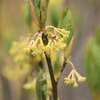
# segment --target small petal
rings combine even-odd
[[[68,76],[67,78],[64,78],[65,81],[69,81],[70,80]]]
[[[75,83],[76,79],[72,78],[74,79],[71,79],[71,83]]]
[[[86,77],[80,77],[79,79],[78,77],[78,82],[84,82],[86,79]]]
[[[82,77],[75,69],[75,73],[78,79],[78,82],[82,82],[86,80],[86,77]]]
[[[59,50],[59,49],[55,47],[54,46],[53,51],[58,52]]]
[[[24,52],[29,53],[30,53],[30,50],[27,46],[25,49],[24,47]]]
[[[73,86],[75,88],[79,87],[77,86],[79,85],[75,82]]]
[[[31,50],[35,50],[36,48],[36,46],[35,45],[31,45],[30,48]]]
[[[66,80],[66,85],[70,85],[71,84],[71,80],[67,81]]]
[[[35,56],[37,55],[37,51],[35,51],[31,53],[34,57]]]

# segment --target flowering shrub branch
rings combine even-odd
[[[21,62],[20,66],[25,65],[22,63],[29,63],[30,66],[27,68],[26,66],[27,70],[30,67],[33,69],[32,71],[31,74],[35,71],[34,70],[37,70],[37,79],[36,77],[31,81],[30,81],[26,84],[24,86],[25,89],[32,88],[36,88],[37,100],[47,100],[48,96],[52,96],[51,95],[53,92],[53,100],[58,100],[57,85],[57,84],[59,81],[61,75],[67,64],[70,64],[72,68],[71,72],[70,73],[67,78],[64,78],[66,86],[68,84],[73,84],[73,87],[78,87],[77,81],[76,78],[78,79],[78,82],[82,82],[85,81],[86,78],[81,76],[76,70],[74,67],[74,66],[69,60],[68,62],[68,57],[69,57],[73,46],[74,38],[73,33],[74,35],[74,25],[71,13],[69,9],[68,9],[62,13],[59,23],[58,28],[50,25],[48,26],[46,26],[47,13],[47,9],[49,2],[49,0],[30,0],[30,2],[31,14],[34,22],[37,26],[39,30],[33,34],[33,33],[29,36],[31,37],[26,37],[25,42],[25,43],[22,42],[21,44],[19,43],[13,47],[12,48],[10,52],[12,55],[16,56],[19,54],[21,54],[19,58],[16,60],[18,64],[20,62]],[[52,53],[60,53],[59,51],[63,52],[64,54],[63,58],[64,58],[63,64],[61,68],[57,72],[57,74],[54,73],[53,64],[52,60],[53,58],[51,57]],[[42,62],[45,59],[48,66],[50,77],[50,79],[48,79],[46,78],[46,74],[47,74],[44,66]],[[40,62],[41,60],[41,66],[40,68],[40,64],[37,63]],[[27,58],[28,56],[28,61],[24,58]],[[35,65],[34,65],[33,61],[34,62],[37,64]],[[33,66],[38,66],[39,67],[34,67],[34,69]],[[30,72],[25,70],[27,74],[28,72]],[[51,94],[50,90],[52,90],[52,92]],[[17,49],[14,48],[17,46]],[[50,87],[50,82],[51,82],[51,86]],[[47,82],[49,81],[47,80],[51,80],[51,81]],[[57,56],[54,57],[57,58]],[[19,60],[20,57],[21,59]],[[37,60],[38,58],[38,61],[36,61]],[[35,83],[36,80],[36,85]],[[49,83],[49,85],[47,84]],[[35,59],[36,57],[36,60]]]

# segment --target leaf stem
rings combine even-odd
[[[71,66],[74,71],[75,68],[72,62],[68,61],[66,61],[66,63],[71,65]]]
[[[75,69],[74,65],[69,61],[65,61],[64,60],[63,65],[59,73],[58,72],[58,77],[57,75],[56,80],[57,84],[59,80],[61,75],[67,64],[70,64],[73,70],[74,69]]]
[[[53,100],[57,100],[58,96],[57,95],[57,85],[55,80],[52,66],[50,57],[47,56],[45,52],[45,54],[46,58],[49,71],[51,79],[52,86],[53,96]]]
[[[59,73],[58,72],[58,76],[56,78],[56,82],[57,84],[63,71],[67,63],[66,63],[64,60],[63,65]]]
[[[50,28],[53,29],[56,27],[49,25],[45,27],[46,30]]]

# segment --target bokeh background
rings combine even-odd
[[[9,50],[11,46],[13,41],[15,41],[19,40],[19,37],[23,35],[25,36],[30,33],[30,28],[28,25],[27,21],[25,21],[25,18],[23,12],[23,8],[22,6],[28,1],[26,0],[0,0],[0,100],[28,100],[27,95],[25,94],[27,94],[26,90],[23,89],[23,82],[21,81],[11,81],[6,78],[2,75],[2,68],[7,65],[12,65],[12,58],[9,53]],[[68,6],[71,11],[73,16],[73,17],[75,25],[75,29],[74,36],[75,37],[74,42],[73,51],[72,49],[71,57],[70,58],[78,72],[83,76],[86,76],[85,71],[86,60],[87,50],[88,41],[92,38],[95,37],[96,31],[97,30],[100,28],[100,0],[67,0],[61,1],[63,0],[58,0],[57,2],[51,3],[51,4],[48,9],[48,17],[47,24],[51,24],[55,26],[57,26],[62,10],[67,8]],[[89,85],[88,87],[87,81],[80,84],[79,83],[79,87],[75,89],[70,85],[71,86],[66,86],[64,83],[64,77],[67,77],[71,69],[70,66],[67,66],[64,71],[60,79],[58,86],[58,91],[59,99],[62,100],[93,100],[92,97],[92,96],[89,90]],[[100,98],[96,99],[99,100],[100,100]],[[52,0],[51,0],[52,2],[54,1]],[[33,100],[35,99],[30,99]]]

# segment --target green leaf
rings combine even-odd
[[[30,7],[29,3],[26,3],[22,5],[22,10],[24,17],[24,18],[26,22],[30,29],[31,27],[32,18],[31,15]]]
[[[40,23],[41,15],[41,0],[33,0],[33,2],[35,6],[36,11],[39,23]]]
[[[41,28],[44,28],[45,26],[45,24],[47,16],[47,0],[41,0]]]
[[[99,100],[97,98],[99,97],[100,99],[100,47],[95,39],[91,39],[88,44],[87,55],[86,60],[86,64],[85,68],[87,80],[90,91],[94,98],[94,100]]]
[[[47,96],[47,87],[46,74],[44,68],[43,71],[40,71],[37,77],[36,84],[36,92],[38,100],[46,100]]]
[[[37,16],[39,23],[40,29],[44,28],[45,26],[47,15],[47,7],[49,3],[50,0],[33,0],[34,6],[35,4],[35,8],[37,15]]]
[[[30,0],[30,7],[32,18],[36,25],[39,26],[39,21],[38,20],[36,11],[34,3]]]
[[[61,67],[60,60],[60,55],[57,55],[57,58],[55,63],[54,64],[54,74],[56,74],[60,71]]]
[[[66,42],[68,46],[73,36],[74,32],[74,24],[73,20],[72,15],[69,9],[65,10],[67,11],[63,11],[63,12],[60,19],[59,24],[59,28],[65,29],[69,31],[70,31],[70,33],[69,37]]]

